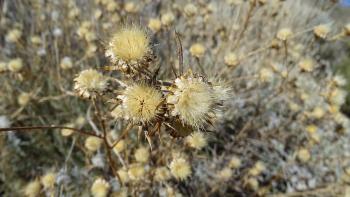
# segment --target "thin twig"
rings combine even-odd
[[[129,123],[122,133],[118,138],[112,145],[110,148],[112,149],[113,148],[118,144],[120,140],[124,138],[126,136],[133,126],[133,124],[131,123]]]
[[[177,39],[178,50],[177,53],[178,51],[179,65],[179,72],[181,76],[183,73],[183,49],[182,44],[179,33],[175,30],[175,35]]]
[[[17,131],[28,131],[35,130],[52,129],[69,129],[82,134],[84,135],[93,136],[100,138],[102,138],[103,137],[92,132],[88,132],[78,129],[70,127],[60,126],[27,126],[25,127],[16,127],[4,128],[0,128],[0,132]]]

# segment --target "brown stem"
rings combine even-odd
[[[116,165],[112,157],[112,156],[111,152],[110,147],[107,140],[105,139],[107,138],[104,138],[105,146],[107,154],[108,162],[109,160],[109,165],[111,168],[112,172],[115,177],[117,177],[119,182],[122,183],[121,179],[115,167]]]
[[[119,142],[119,141],[125,137],[133,126],[132,122],[131,124],[130,122],[127,127],[126,127],[122,133],[118,138],[112,145],[111,147],[110,145],[110,149],[114,148]]]
[[[106,129],[105,124],[103,119],[99,108],[97,104],[96,103],[96,98],[94,98],[92,99],[93,103],[95,110],[96,108],[97,118],[101,125],[101,127],[103,131],[104,136],[106,136]]]

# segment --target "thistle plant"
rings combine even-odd
[[[341,62],[346,53],[343,43],[350,37],[350,27],[332,16],[338,5],[336,1],[311,0],[281,0],[169,1],[99,0],[77,1],[5,0],[0,5],[0,72],[1,76],[0,99],[0,196],[215,196],[343,196],[349,192],[348,185],[350,181],[349,138],[350,122],[343,109],[347,94],[343,87],[349,82],[340,74],[334,74],[334,66]]]

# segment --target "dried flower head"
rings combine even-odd
[[[81,97],[88,98],[93,97],[98,93],[100,93],[104,91],[107,87],[107,79],[100,73],[96,70],[92,69],[86,69],[88,70],[81,71],[79,75],[74,79],[75,83],[74,88],[78,93]]]
[[[144,163],[148,161],[150,155],[149,150],[147,147],[141,147],[137,149],[136,148],[134,155],[137,162],[139,162]]]
[[[172,161],[170,165],[170,169],[172,174],[176,179],[180,179],[181,180],[186,179],[189,175],[190,177],[191,172],[191,168],[189,164],[185,159],[180,157],[181,158],[176,158]]]
[[[265,166],[262,162],[258,161],[260,162],[255,163],[254,167],[249,170],[249,174],[252,176],[257,176],[261,174],[265,169]]]
[[[217,173],[217,178],[220,180],[224,181],[228,181],[231,177],[233,173],[231,169],[228,167],[226,167],[224,168]]]
[[[172,116],[179,118],[183,124],[186,124],[196,128],[202,128],[205,124],[209,122],[216,117],[216,110],[218,106],[222,101],[225,97],[219,98],[211,83],[206,82],[203,77],[193,75],[191,71],[189,72],[175,80],[174,86],[169,88],[172,93],[167,96],[167,101]]]
[[[162,24],[166,26],[170,26],[173,22],[175,19],[175,17],[173,13],[169,12],[161,16],[161,20]]]
[[[5,39],[8,43],[9,42],[13,43],[18,42],[18,41],[22,35],[22,31],[21,31],[18,29],[13,29],[11,30],[6,34]]]
[[[325,39],[329,33],[330,32],[330,28],[329,25],[328,25],[323,24],[319,25],[315,27],[314,27],[313,31],[315,35],[319,38]]]
[[[95,180],[91,188],[91,194],[95,197],[105,197],[107,196],[109,191],[110,185],[107,181],[101,178],[99,178]]]
[[[301,60],[298,65],[299,65],[299,67],[301,70],[309,72],[313,71],[314,67],[315,69],[315,64],[313,60],[314,59],[308,58]]]
[[[30,93],[28,93],[24,92],[20,94],[18,98],[18,102],[20,106],[26,106],[29,102],[31,98],[31,97]]]
[[[142,179],[143,178],[145,173],[145,169],[143,165],[137,163],[129,165],[128,174],[131,180],[137,181]]]
[[[61,62],[60,63],[60,67],[64,70],[69,69],[73,67],[73,63],[71,58],[66,56],[67,57],[62,58]]]
[[[203,133],[204,132],[200,132],[199,131],[192,133],[190,136],[186,137],[186,141],[189,146],[196,149],[200,150],[201,149],[207,145],[207,140]]]
[[[117,172],[121,181],[123,184],[128,183],[130,178],[129,179],[128,171],[124,168],[122,168],[117,171]]]
[[[286,41],[287,40],[293,36],[293,33],[291,29],[287,28],[283,28],[281,29],[277,32],[277,33],[276,37],[282,41]]]
[[[194,4],[190,3],[188,4],[184,7],[184,12],[187,17],[192,17],[196,15],[198,11],[198,9]]]
[[[106,51],[106,56],[110,58],[112,62],[116,64],[117,69],[124,71],[130,69],[134,71],[136,67],[149,66],[143,63],[147,61],[152,58],[152,52],[150,46],[150,41],[145,31],[136,26],[132,26],[134,27],[129,27],[123,28],[119,31],[115,33],[112,37],[108,47]]]
[[[190,48],[190,52],[192,56],[199,58],[203,56],[205,52],[205,48],[202,44],[198,43],[193,44]]]
[[[42,41],[40,36],[32,36],[30,39],[31,43],[35,45],[39,45],[43,42]]]
[[[10,60],[8,63],[8,69],[12,72],[19,72],[23,67],[23,63],[22,59],[18,58],[17,58]]]
[[[74,130],[66,128],[62,129],[61,130],[61,135],[65,137],[67,137],[73,134],[74,132]],[[75,125],[73,123],[69,123],[64,125],[66,127],[73,128]]]
[[[3,62],[0,62],[0,73],[5,71],[8,70],[7,63]]]
[[[251,177],[247,179],[245,183],[246,186],[255,191],[258,190],[259,186],[259,183],[257,179],[253,177]]]
[[[38,180],[34,180],[27,184],[25,188],[24,189],[24,195],[28,197],[35,197],[39,196],[39,195],[41,188],[40,181]]]
[[[155,18],[152,18],[149,20],[148,27],[149,28],[154,32],[156,32],[160,31],[161,27],[162,24],[160,20]]]
[[[138,122],[145,123],[151,121],[156,118],[160,111],[161,104],[163,100],[161,92],[156,89],[145,84],[134,84],[134,85],[127,87],[123,94],[117,97],[122,101],[121,105],[117,106],[112,112],[112,116],[116,118],[120,118],[131,119],[135,122],[140,123]]]
[[[268,68],[262,68],[260,71],[259,76],[261,81],[264,82],[268,82],[272,81],[272,80],[274,76],[274,74],[272,70]]]
[[[101,146],[102,142],[102,139],[99,138],[94,136],[90,136],[86,138],[85,143],[85,147],[90,151],[94,152],[98,150]]]
[[[233,67],[238,65],[239,63],[239,59],[235,53],[231,52],[227,54],[226,54],[224,58],[224,61],[227,66]]]
[[[309,161],[311,157],[311,155],[308,149],[304,148],[302,148],[298,150],[297,155],[297,156],[300,161],[305,163]]]
[[[229,167],[235,169],[240,167],[241,165],[241,161],[238,157],[234,156],[235,157],[232,157],[228,165]]]
[[[171,176],[170,171],[165,167],[160,167],[155,169],[154,179],[159,182],[163,182],[169,180]]]
[[[41,177],[41,183],[46,190],[53,189],[54,187],[55,181],[56,183],[56,178],[57,174],[53,172],[49,172],[47,173]]]
[[[113,148],[113,150],[116,154],[122,152],[124,149],[125,151],[126,145],[126,144],[125,140],[120,140]]]
[[[136,13],[138,10],[138,8],[134,2],[127,2],[124,7],[125,11],[131,13]]]
[[[350,35],[350,23],[344,26],[345,33],[346,35]]]

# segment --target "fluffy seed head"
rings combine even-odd
[[[19,72],[23,67],[23,63],[22,59],[18,58],[14,59],[13,59],[8,62],[8,69],[12,72]]]
[[[249,170],[249,174],[253,176],[257,176],[261,174],[265,169],[265,165],[261,162],[257,162],[254,166],[254,167]]]
[[[73,63],[71,58],[66,56],[67,57],[62,58],[62,59],[60,63],[60,67],[64,70],[65,70],[69,69],[73,67]]]
[[[300,70],[301,69],[305,71],[310,72],[314,69],[315,65],[314,61],[310,58],[308,58],[301,60],[299,63]]]
[[[102,143],[102,140],[100,138],[93,136],[88,136],[90,137],[86,138],[85,142],[85,146],[88,150],[93,152],[97,151],[100,147]]]
[[[50,172],[47,173],[41,177],[41,184],[43,185],[44,189],[48,190],[49,189],[53,189],[54,187],[54,186],[56,179],[56,173]]]
[[[97,70],[92,69],[88,69],[83,71],[74,79],[75,83],[74,87],[75,89],[79,94],[80,95],[85,98],[88,98],[95,95],[95,93],[102,92],[106,89],[107,85],[107,81],[102,74],[97,71]]]
[[[272,80],[274,76],[274,74],[272,70],[268,68],[262,68],[260,71],[259,76],[261,81],[264,82],[268,82]]]
[[[241,165],[241,161],[238,157],[234,156],[235,157],[232,157],[229,163],[229,167],[235,169],[240,167]]]
[[[173,176],[177,179],[183,180],[190,176],[191,172],[191,168],[188,162],[183,158],[177,158],[173,160],[170,165],[170,169]]]
[[[161,20],[162,24],[166,26],[170,26],[173,22],[175,19],[175,17],[173,13],[169,12],[161,16]]]
[[[162,23],[161,22],[159,19],[152,18],[149,20],[148,27],[154,32],[158,32],[161,28]]]
[[[187,17],[191,17],[197,14],[198,10],[198,8],[193,4],[190,3],[188,4],[184,7],[184,12]]]
[[[172,116],[179,117],[182,123],[198,128],[202,127],[212,119],[216,117],[215,111],[217,107],[217,104],[221,102],[224,98],[218,98],[217,93],[214,89],[211,84],[205,82],[203,78],[194,76],[190,71],[188,73],[180,77],[175,80],[175,86],[169,89],[174,94],[169,94],[167,98],[167,102],[170,106],[170,111]]]
[[[165,167],[158,167],[160,168],[156,168],[154,177],[156,181],[161,182],[169,180],[171,175],[169,170]]]
[[[131,27],[121,29],[121,30],[114,34],[110,42],[109,47],[106,53],[106,55],[110,57],[114,62],[121,60],[125,62],[132,62],[130,61],[136,62],[141,60],[150,53],[151,50],[149,46],[150,41],[145,32],[141,29],[135,26]]]
[[[7,70],[8,68],[6,63],[4,62],[0,62],[0,72],[3,72]]]
[[[232,52],[227,54],[226,54],[224,58],[224,61],[227,66],[233,67],[238,65],[239,64],[239,60],[236,54]]]
[[[297,153],[298,158],[300,161],[305,163],[306,162],[310,160],[311,156],[311,155],[308,149],[304,148],[301,148]]]
[[[65,129],[61,129],[61,135],[65,137],[67,137],[73,134],[74,132],[74,130],[70,129],[69,129],[63,128]],[[67,123],[69,124],[66,124],[63,126],[73,128],[75,125],[71,123]]]
[[[117,171],[117,172],[121,180],[121,182],[125,184],[126,183],[128,183],[130,178],[129,179],[128,171],[126,169],[122,168]]]
[[[122,117],[126,119],[130,118],[134,121],[143,123],[148,122],[156,118],[160,110],[160,106],[163,100],[161,92],[150,86],[142,84],[138,84],[127,87],[123,94],[118,97],[122,100],[122,104],[117,107],[112,111],[112,115],[116,118]]]
[[[293,36],[293,31],[292,33],[291,29],[287,28],[283,28],[279,30],[276,37],[282,41],[286,41],[288,39]]]
[[[198,43],[193,44],[190,48],[190,52],[192,56],[199,58],[203,56],[205,52],[205,48],[202,44]]]
[[[24,189],[24,195],[28,197],[37,197],[39,195],[41,188],[40,182],[39,180],[36,180],[32,181],[27,185],[26,186]]]
[[[105,180],[101,178],[99,178],[95,180],[91,188],[91,194],[95,197],[106,197],[108,193],[110,186],[110,184]]]
[[[320,25],[319,25],[315,27],[314,27],[313,31],[316,36],[320,38],[325,39],[329,33],[330,31],[330,27],[328,25],[322,24]]]
[[[344,31],[345,29],[345,34],[348,35],[350,35],[350,23],[346,25],[345,24]]]
[[[141,147],[137,149],[136,150],[134,154],[136,161],[139,162],[144,163],[148,161],[150,153],[149,152],[148,148],[144,147]]]
[[[125,11],[131,13],[136,13],[138,10],[138,8],[134,2],[127,2],[124,7]]]
[[[20,106],[26,106],[29,102],[31,98],[31,97],[30,93],[28,93],[24,92],[20,94],[18,98],[18,102]]]
[[[22,32],[18,29],[13,29],[9,31],[6,36],[5,39],[8,42],[13,43],[18,41],[22,35]]]
[[[119,153],[123,151],[126,147],[126,143],[125,140],[121,140],[114,146],[113,150],[115,153]]]
[[[230,179],[232,175],[233,172],[232,171],[229,167],[226,167],[224,168],[217,173],[217,178],[223,181],[226,181]]]
[[[131,164],[128,171],[128,176],[129,174],[130,179],[135,181],[140,180],[144,177],[145,171],[144,166],[140,165],[142,164],[135,163],[137,164]]]
[[[187,144],[191,147],[199,150],[206,146],[207,144],[207,140],[203,133],[198,131],[191,134],[191,135],[186,138],[186,140]]]

